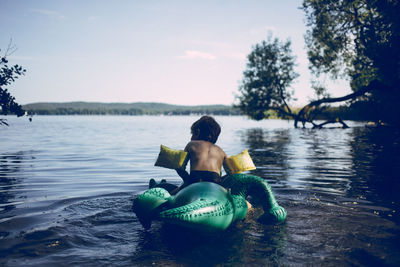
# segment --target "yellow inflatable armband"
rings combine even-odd
[[[249,154],[247,149],[245,149],[245,150],[238,154],[227,158],[224,163],[224,167],[225,171],[229,174],[235,174],[240,173],[244,171],[252,170],[256,169],[256,168]]]
[[[175,150],[167,147],[161,144],[160,148],[160,152],[157,159],[155,163],[155,166],[163,167],[171,169],[184,169],[187,163],[188,159],[188,153],[182,150]]]

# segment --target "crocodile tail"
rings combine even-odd
[[[227,176],[221,183],[225,188],[230,188],[232,195],[239,195],[245,198],[250,195],[257,203],[261,203],[264,210],[264,214],[260,218],[261,221],[268,222],[282,222],[286,219],[287,213],[285,209],[278,204],[275,198],[270,185],[267,182],[267,181],[260,177],[252,175],[240,174],[235,174]]]

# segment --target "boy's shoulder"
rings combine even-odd
[[[197,146],[195,147],[202,146],[208,146],[206,145],[210,146],[208,145],[212,143],[210,143],[202,140],[192,140],[188,142],[186,146],[188,149],[188,147],[192,147]]]
[[[224,154],[226,154],[225,153],[222,148],[221,148],[217,145],[207,141],[199,140],[192,140],[186,145],[185,150],[187,151],[191,149],[203,149],[201,148],[208,149],[215,149],[219,151]]]
[[[195,147],[216,147],[220,149],[220,147],[215,144],[212,143],[207,141],[199,140],[191,140],[186,146],[186,148]]]

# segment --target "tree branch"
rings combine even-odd
[[[369,85],[353,93],[349,94],[345,96],[333,98],[324,98],[314,101],[303,107],[295,118],[295,122],[294,125],[297,129],[297,125],[298,121],[299,121],[303,122],[303,126],[305,122],[312,122],[305,117],[305,116],[309,110],[313,107],[319,106],[320,105],[324,103],[331,103],[340,102],[356,98],[363,95],[379,86],[380,82],[376,80],[371,81]]]
[[[319,124],[312,124],[314,125],[313,128],[317,128],[321,129],[324,125],[331,123],[341,123],[344,129],[345,128],[349,128],[349,126],[342,120],[338,118],[338,119],[324,121],[326,122]]]

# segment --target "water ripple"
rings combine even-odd
[[[197,237],[176,231],[156,222],[150,231],[144,231],[131,210],[132,198],[147,188],[149,178],[166,179],[177,184],[181,183],[175,171],[153,166],[161,143],[177,149],[182,148],[190,138],[190,125],[198,117],[39,117],[29,124],[21,122],[0,130],[2,135],[2,150],[0,154],[0,265],[13,266],[71,265],[108,266],[113,265],[134,266],[173,265],[178,266],[201,265],[205,266],[326,265],[365,265],[364,257],[374,263],[398,265],[400,261],[398,254],[400,200],[399,191],[400,133],[383,129],[367,129],[352,123],[351,129],[294,129],[291,122],[273,120],[257,122],[241,117],[219,117],[222,131],[218,143],[229,156],[248,148],[257,169],[249,172],[264,178],[270,183],[278,202],[288,210],[288,221],[282,225],[262,225],[256,221],[262,210],[256,207],[245,220],[219,236]]]

